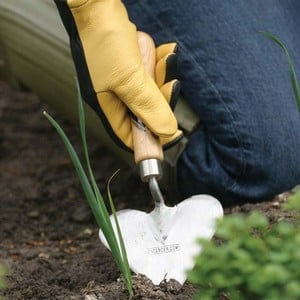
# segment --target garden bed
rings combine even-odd
[[[98,231],[67,153],[55,131],[42,114],[43,110],[48,109],[31,93],[14,91],[5,84],[0,82],[0,168],[1,172],[0,189],[0,263],[5,265],[9,272],[7,279],[8,287],[4,293],[5,299],[88,299],[128,299],[127,293],[111,255],[99,242]],[[89,139],[90,153],[97,181],[102,191],[106,189],[107,180],[118,168],[122,169],[111,185],[111,192],[118,210],[128,207],[147,211],[151,210],[151,199],[146,186],[141,183],[137,175],[98,144]],[[191,299],[195,287],[187,283],[182,288],[175,282],[163,283],[159,286],[153,286],[144,276],[134,276],[135,299]],[[249,212],[255,208],[265,213],[272,222],[283,217],[289,217],[289,213],[282,211],[281,204],[286,198],[282,196],[260,204],[248,204],[227,209],[226,214],[235,211]],[[79,132],[75,126],[59,120],[79,151],[81,145]]]

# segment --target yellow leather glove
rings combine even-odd
[[[130,116],[128,112],[128,108],[156,135],[160,138],[162,144],[171,144],[180,138],[181,133],[177,128],[177,122],[168,102],[173,99],[178,86],[177,81],[166,83],[166,71],[161,71],[168,66],[163,63],[163,59],[173,54],[174,46],[166,46],[157,50],[157,85],[146,72],[142,62],[135,25],[130,22],[125,8],[121,1],[117,0],[55,0],[62,19],[70,38],[70,46],[78,77],[82,97],[99,115],[110,134],[119,145],[128,148],[133,148]]]

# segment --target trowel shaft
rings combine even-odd
[[[164,200],[157,182],[162,176],[161,162],[163,161],[163,150],[159,138],[152,133],[143,123],[141,120],[134,116],[132,116],[132,122],[133,144],[135,162],[139,165],[141,180],[148,183],[151,194],[155,202],[155,206],[158,207],[164,203]],[[149,75],[154,79],[155,75],[154,74],[156,56],[155,47],[152,39],[147,35],[138,33],[138,37],[144,66]]]

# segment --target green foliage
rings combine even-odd
[[[202,247],[202,252],[196,257],[196,264],[193,270],[189,272],[189,281],[200,286],[200,290],[195,295],[196,300],[216,300],[222,294],[233,300],[251,300],[255,299],[272,300],[280,300],[284,299],[295,300],[300,299],[300,229],[299,214],[294,223],[283,220],[273,225],[269,224],[268,220],[262,213],[252,212],[249,216],[235,215],[227,216],[218,223],[216,235],[217,239],[210,241],[199,241]],[[300,209],[300,191],[291,197],[287,208],[295,210],[299,213]],[[221,239],[222,243],[216,242]]]
[[[286,204],[285,202],[284,208],[287,210],[293,211],[295,220],[294,222],[298,229],[299,231],[300,225],[300,188],[299,186],[289,198],[289,200]]]
[[[4,289],[6,286],[5,277],[7,274],[7,270],[4,266],[0,265],[0,291]],[[2,298],[0,294],[0,300],[4,299]]]
[[[298,217],[299,219],[300,207],[300,187],[299,187],[295,190],[294,194],[289,197],[289,201],[284,205],[285,209],[290,210],[294,210],[296,214],[297,212],[298,214],[297,218]]]
[[[44,114],[48,120],[57,131],[63,142],[69,154],[74,166],[93,214],[98,225],[101,229],[108,243],[115,261],[125,280],[125,283],[131,298],[133,294],[131,272],[129,266],[126,251],[115,211],[108,184],[108,193],[110,205],[114,216],[114,220],[116,224],[117,234],[114,232],[110,217],[102,196],[97,184],[91,167],[86,139],[85,126],[85,117],[83,105],[78,85],[77,83],[78,95],[78,109],[80,125],[80,129],[84,152],[87,169],[87,175],[76,152],[70,141],[58,123],[45,111]]]

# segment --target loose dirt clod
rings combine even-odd
[[[141,299],[143,300],[152,299],[170,300],[175,299],[192,299],[192,295],[195,289],[192,286],[188,285],[181,286],[178,282],[174,280],[170,280],[169,282],[164,281],[159,285],[154,285],[149,279],[142,275],[134,275],[133,280],[134,296],[131,300],[136,300]],[[96,285],[94,281],[88,283],[87,287],[82,291],[85,296],[85,300],[98,300],[103,299],[107,300],[114,299],[128,299],[126,293],[126,289],[123,280],[119,278],[114,282],[109,285]]]

